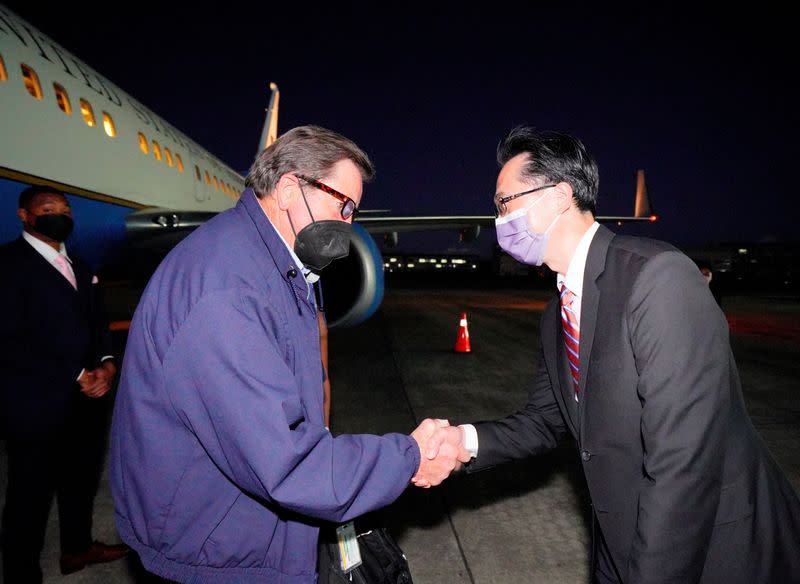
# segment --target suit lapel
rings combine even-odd
[[[560,319],[556,318],[559,305],[557,299],[550,302],[543,313],[541,329],[541,340],[547,366],[549,371],[555,397],[573,436],[577,436],[576,421],[573,416],[574,409],[573,405],[567,402],[565,396],[564,367],[566,359],[564,355],[562,331]],[[572,388],[571,382],[567,387]]]
[[[595,331],[600,294],[597,281],[605,269],[605,261],[609,245],[615,234],[601,224],[592,240],[587,257],[583,285],[583,294],[581,300],[580,329],[580,394],[579,411],[581,434],[583,434],[583,413],[586,407],[586,402],[592,398],[592,388],[589,382],[588,374]]]
[[[28,256],[32,266],[41,276],[46,281],[52,282],[54,286],[63,290],[67,290],[75,295],[76,291],[69,282],[59,270],[40,254],[37,250],[21,237],[17,240],[20,242],[20,248]]]
[[[77,258],[73,258],[72,264],[73,272],[75,276],[77,287],[77,291],[82,295],[88,292],[91,284],[91,275],[88,266],[77,260]]]

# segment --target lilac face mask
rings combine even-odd
[[[498,243],[503,250],[519,262],[531,265],[541,266],[543,262],[543,257],[549,237],[549,233],[561,215],[557,216],[543,234],[538,233],[532,230],[528,221],[528,214],[529,210],[543,200],[546,195],[542,195],[534,202],[503,217],[496,218],[495,223]]]

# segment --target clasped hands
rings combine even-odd
[[[105,361],[98,367],[92,370],[85,370],[78,380],[80,387],[80,391],[85,395],[91,398],[99,398],[106,394],[111,388],[114,377],[116,373],[116,367],[109,361]]]
[[[411,482],[418,487],[427,488],[438,485],[453,472],[459,470],[463,464],[469,461],[471,456],[464,446],[464,432],[459,426],[450,426],[447,420],[425,419],[411,435],[417,442],[420,449],[420,466],[416,474],[412,477]]]

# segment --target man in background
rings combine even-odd
[[[71,208],[65,196],[49,188],[29,187],[20,193],[18,215],[24,228],[21,237],[0,247],[0,273],[4,279],[0,291],[0,384],[0,428],[7,439],[8,483],[2,521],[3,574],[7,584],[42,582],[42,574],[39,562],[50,508],[54,493],[58,503],[62,574],[80,570],[88,564],[111,561],[127,555],[128,546],[103,544],[92,540],[92,512],[105,454],[108,404],[103,398],[110,390],[116,372],[108,327],[95,276],[81,260],[68,254],[64,242],[73,227]]]

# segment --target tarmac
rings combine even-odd
[[[391,286],[378,313],[357,328],[330,331],[330,376],[332,383],[332,432],[408,433],[425,417],[447,418],[452,424],[498,417],[513,411],[525,402],[525,382],[534,374],[538,349],[538,326],[546,292],[522,288],[460,289]],[[567,442],[547,455],[474,474],[456,474],[441,487],[425,490],[412,487],[379,515],[408,557],[415,584],[464,583],[482,584],[531,583],[583,584],[588,581],[589,543],[587,494],[574,444]],[[741,375],[748,407],[760,435],[796,489],[800,492],[800,359],[800,301],[796,298],[731,296],[724,299],[723,306],[731,326],[731,342]],[[52,510],[42,562],[46,583],[143,583],[143,572],[135,556],[109,564],[92,566],[66,577],[59,575],[57,513]],[[95,538],[108,542],[118,541],[107,480],[104,476],[95,504]],[[453,352],[461,312],[467,312],[472,353]],[[4,497],[6,478],[5,444],[0,443],[0,498]],[[119,299],[135,300],[136,291],[108,290]],[[121,347],[125,336],[116,336]]]

